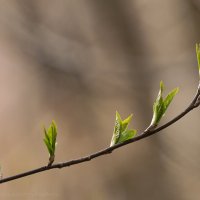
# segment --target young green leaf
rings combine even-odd
[[[122,125],[121,132],[127,131],[126,130],[127,128],[129,123],[130,123],[131,120],[133,115],[131,113],[131,115],[126,118],[126,119],[122,121]]]
[[[180,88],[176,88],[172,90],[167,96],[164,101],[164,110],[166,111],[169,105],[172,101],[176,94],[178,93],[179,89]]]
[[[109,146],[112,146],[118,142],[120,135],[120,134],[122,127],[122,122],[120,114],[116,111],[116,118],[115,123],[114,130],[111,142],[111,145]]]
[[[49,153],[49,161],[48,165],[50,166],[54,161],[55,155],[56,142],[57,134],[57,127],[55,122],[53,120],[52,122],[48,129],[44,128],[44,132],[45,136],[43,140],[46,146]]]
[[[162,94],[164,89],[164,85],[162,81],[160,83],[160,87],[158,95],[156,100],[153,106],[153,116],[152,120],[151,125],[153,125],[157,124],[160,120],[162,116],[164,108],[163,105],[163,99]]]
[[[118,141],[118,143],[121,143],[127,140],[134,138],[137,132],[136,130],[127,130],[123,132],[122,133]]]
[[[166,98],[163,99],[163,95],[164,85],[162,81],[160,83],[160,89],[156,100],[153,106],[153,117],[149,128],[155,128],[157,126],[161,119],[164,115],[165,114],[168,107],[179,90],[178,88],[173,89],[166,97]]]
[[[116,111],[116,117],[114,130],[113,135],[112,137],[110,146],[112,146],[116,144],[121,143],[132,138],[136,135],[136,130],[127,130],[128,126],[128,125],[130,122],[132,118],[132,114],[126,118],[126,119],[122,121],[120,114]]]
[[[198,65],[199,73],[200,76],[200,44],[196,44],[196,53]]]

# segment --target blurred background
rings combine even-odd
[[[5,177],[46,165],[48,161],[48,154],[42,140],[43,136],[43,126],[49,126],[53,118],[57,122],[59,133],[56,154],[56,163],[80,157],[109,146],[112,135],[116,109],[125,118],[131,113],[135,114],[130,127],[142,131],[149,125],[152,115],[152,105],[157,95],[160,80],[164,80],[166,87],[165,93],[176,87],[180,87],[180,92],[175,98],[161,124],[167,121],[185,109],[193,97],[198,83],[198,75],[195,51],[195,43],[200,41],[200,0],[161,0],[115,0],[103,1],[41,0],[17,1],[1,0],[0,13],[0,119],[1,131],[0,160],[3,176]],[[101,157],[90,162],[59,170],[53,170],[0,185],[0,198],[8,200],[12,199],[29,200],[37,199],[41,200],[68,199],[106,200],[114,199],[119,200],[130,199],[147,200],[198,200],[200,193],[200,155],[199,122],[200,112],[196,109],[178,122],[160,133],[151,137],[116,150],[113,154]]]

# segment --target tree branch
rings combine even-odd
[[[196,94],[195,95],[193,99],[189,105],[185,110],[168,122],[160,127],[153,129],[147,129],[139,134],[135,137],[122,143],[120,143],[91,154],[87,156],[72,160],[71,160],[61,163],[54,164],[50,166],[45,166],[35,169],[22,173],[12,176],[6,178],[0,179],[0,184],[25,177],[28,176],[38,173],[57,168],[61,169],[62,168],[67,167],[89,161],[95,158],[108,154],[112,153],[115,149],[117,149],[121,147],[148,137],[157,133],[164,129],[173,124],[179,120],[192,110],[200,105],[200,83],[199,83]]]

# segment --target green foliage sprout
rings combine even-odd
[[[196,53],[198,65],[199,73],[199,77],[200,75],[200,44],[196,44]]]
[[[161,119],[164,115],[166,111],[176,94],[178,93],[179,89],[180,88],[176,88],[171,91],[166,97],[167,98],[163,98],[163,95],[164,85],[162,81],[160,83],[160,89],[156,100],[153,106],[153,117],[149,128],[155,128],[157,126]]]
[[[48,165],[50,166],[54,162],[55,154],[56,143],[57,133],[57,127],[55,122],[53,120],[52,122],[48,129],[44,128],[44,132],[45,136],[43,140],[46,146],[49,153],[49,161]]]
[[[128,126],[132,118],[132,114],[129,116],[124,120],[122,120],[120,115],[116,110],[116,117],[114,130],[113,135],[112,137],[110,146],[112,146],[119,143],[122,143],[127,140],[131,139],[136,136],[137,131],[135,130],[128,130]]]

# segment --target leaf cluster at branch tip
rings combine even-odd
[[[150,126],[151,127],[155,128],[157,126],[161,119],[164,115],[165,114],[167,109],[175,96],[178,93],[179,89],[180,88],[176,88],[171,91],[164,99],[163,96],[164,85],[162,81],[160,83],[160,88],[156,101],[154,102],[153,109],[153,117]]]
[[[132,118],[132,114],[129,116],[124,120],[122,120],[120,115],[116,110],[116,117],[114,129],[113,135],[112,137],[110,146],[112,146],[116,144],[121,143],[127,140],[131,139],[136,135],[137,131],[135,130],[130,130],[129,131],[128,126]]]
[[[56,142],[57,134],[57,127],[55,122],[53,120],[52,122],[48,129],[44,128],[44,132],[45,136],[43,140],[46,146],[49,153],[49,164],[47,165],[51,165],[54,161],[55,155]]]

